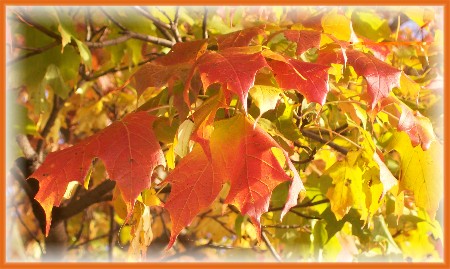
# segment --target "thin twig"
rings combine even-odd
[[[276,224],[272,224],[274,225],[263,225],[260,227],[264,228],[268,228],[285,229],[300,229],[305,232],[311,232],[307,229],[306,229],[304,225],[298,225],[294,224],[290,225]]]
[[[155,25],[155,26],[159,26],[169,30],[171,25],[164,23],[152,15],[141,7],[137,6],[133,7],[142,15],[147,18],[151,20]]]
[[[304,136],[322,143],[331,147],[332,148],[345,155],[347,154],[349,150],[336,144],[331,141],[327,141],[316,134],[307,130],[302,129],[301,132]]]
[[[159,11],[166,17],[169,22],[170,29],[174,37],[176,42],[180,42],[182,41],[177,26],[179,18],[178,13],[179,11],[179,7],[176,8],[174,19],[172,20],[168,14],[162,9],[161,8],[157,7],[158,11]]]
[[[318,219],[318,220],[322,219],[322,217],[316,216],[312,216],[304,214],[300,212],[293,210],[288,211],[290,212],[297,215],[298,216],[299,216],[306,219]]]
[[[174,42],[175,42],[175,40],[173,36],[168,32],[168,29],[170,29],[170,25],[162,23],[160,20],[152,16],[152,15],[142,8],[137,6],[133,7],[142,15],[152,21],[155,26],[161,33],[165,38]]]
[[[102,48],[104,47],[117,45],[126,41],[132,38],[131,34],[126,34],[124,35],[123,35],[114,39],[111,39],[103,41],[93,42],[89,41],[83,42],[90,48]]]
[[[355,146],[360,149],[362,147],[356,143],[348,138],[340,134],[340,133],[333,130],[320,127],[314,127],[318,129],[318,130],[322,130],[326,132],[330,132],[338,136]],[[306,128],[302,130],[305,130],[314,132],[315,130],[311,128],[308,129]],[[341,131],[341,132],[345,130],[346,128],[345,129]]]
[[[37,239],[36,235],[34,235],[26,224],[22,219],[20,214],[16,206],[15,207],[15,212],[17,216],[17,217],[21,224],[22,224],[29,234],[34,241],[37,242],[38,245],[40,249],[41,253],[44,253],[43,248],[41,244],[40,240]]]
[[[91,242],[105,238],[109,236],[109,233],[107,233],[87,240],[76,245],[71,246],[66,250],[70,250],[78,248],[81,246],[91,243]],[[120,228],[116,227],[113,232],[115,232],[119,230],[119,229]]]
[[[301,204],[295,205],[297,206],[292,207],[292,209],[299,208],[303,208],[310,207],[321,204],[328,203],[331,201],[328,199],[324,199],[322,200],[321,200],[314,202],[311,200],[307,202]],[[269,208],[268,212],[269,211],[277,211],[282,210],[285,208],[283,207],[278,207],[274,208]]]
[[[77,244],[79,240],[80,239],[84,229],[84,227],[86,216],[86,212],[83,213],[85,214],[83,214],[81,223],[80,228],[77,233],[75,237],[75,239],[73,243],[69,246],[69,249]]]
[[[53,98],[53,102],[52,109],[50,113],[50,115],[45,125],[40,134],[41,134],[42,139],[37,142],[36,153],[37,151],[38,162],[42,164],[44,157],[43,155],[44,151],[44,145],[46,136],[47,136],[55,122],[60,109],[63,103],[63,101],[60,97],[55,94],[54,94]]]
[[[153,61],[156,58],[151,58],[140,62],[136,65],[128,65],[120,67],[114,67],[98,73],[90,75],[85,77],[84,80],[89,81],[91,81],[108,74],[123,71],[135,66],[140,66],[146,63]]]
[[[114,228],[115,224],[114,217],[115,212],[114,211],[114,207],[112,206],[110,206],[110,223],[109,227],[110,227],[108,239],[108,257],[109,261],[113,261],[113,247],[114,233],[115,235]]]
[[[171,24],[171,28],[174,34],[177,43],[178,42],[182,42],[182,39],[178,29],[179,15],[179,7],[176,7],[174,18],[173,22]]]
[[[204,12],[203,18],[202,27],[203,38],[206,39],[208,38],[207,21],[208,11],[207,7],[205,7]]]
[[[123,31],[125,32],[128,31],[126,27],[125,27],[111,16],[107,13],[105,9],[101,7],[99,7],[99,8],[106,17],[118,27]]]
[[[13,10],[12,12],[16,15],[19,20],[19,21],[23,22],[28,25],[40,31],[46,35],[59,41],[62,39],[59,35],[52,31],[47,29],[47,28],[34,21],[24,13],[20,13],[16,11]]]
[[[279,262],[283,261],[282,260],[280,256],[276,251],[273,246],[270,242],[265,231],[263,229],[261,233],[262,237],[262,238],[268,248],[275,259]]]
[[[89,41],[92,39],[93,35],[93,27],[92,22],[91,11],[90,7],[87,7],[86,10],[85,20],[86,28],[86,36],[85,41]]]
[[[55,41],[43,47],[37,48],[36,48],[31,52],[21,55],[7,62],[6,65],[9,66],[13,64],[28,58],[42,53],[55,47],[59,45],[60,43],[59,41]]]
[[[216,218],[219,216],[206,216],[208,215],[204,216],[214,220],[215,221],[220,224],[222,228],[223,228],[228,232],[231,234],[235,234],[235,231],[231,230],[230,228],[226,226],[226,224],[218,219]]]

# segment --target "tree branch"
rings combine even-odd
[[[149,13],[142,8],[138,6],[133,7],[143,16],[147,18],[152,21],[155,26],[161,33],[167,39],[173,41],[171,42],[175,42],[175,41],[174,37],[170,35],[170,33],[166,30],[170,29],[170,25],[167,25],[163,23],[158,19],[154,17]]]
[[[30,141],[29,141],[27,136],[23,134],[19,134],[16,136],[16,140],[26,159],[32,160],[36,159],[37,155],[37,154],[33,147],[31,146]]]
[[[328,199],[324,199],[314,202],[313,203],[313,199],[311,199],[311,200],[301,204],[295,205],[297,206],[292,207],[292,209],[299,208],[303,208],[310,207],[321,204],[328,203],[331,201]],[[270,207],[268,211],[276,211],[283,210],[284,208],[284,206],[281,207],[271,208]]]
[[[125,27],[120,23],[113,18],[105,11],[103,7],[99,7],[99,8],[106,17],[111,21],[118,27],[123,31],[126,32],[127,30],[127,28]]]
[[[90,48],[102,48],[104,47],[117,45],[126,41],[132,38],[131,34],[126,34],[117,38],[108,40],[95,42],[87,41],[83,42]]]
[[[40,31],[46,35],[59,41],[63,40],[62,39],[61,36],[50,30],[49,30],[45,27],[34,21],[24,13],[22,13],[22,14],[16,11],[11,11],[14,13],[15,13],[18,19],[28,25]]]
[[[308,130],[302,129],[301,128],[301,132],[304,136],[317,141],[325,144],[336,150],[341,153],[345,155],[347,154],[349,150],[343,147],[338,145],[331,141],[327,141],[316,134]]]
[[[38,245],[40,249],[42,255],[43,252],[44,254],[43,248],[41,242],[33,232],[32,234],[32,232],[26,224],[21,217],[20,213],[17,207],[15,207],[15,212],[17,217],[19,221],[24,227],[27,231],[30,236]]]
[[[75,245],[71,245],[67,250],[70,250],[78,248],[81,246],[91,243],[91,242],[105,238],[109,236],[109,233],[108,233],[106,234],[105,234],[92,238],[80,243]],[[115,232],[119,230],[119,228],[115,228],[113,232]]]
[[[53,209],[54,214],[54,218],[61,220],[69,218],[81,212],[88,207],[93,204],[105,201],[108,201],[112,199],[112,195],[105,195],[113,190],[116,183],[110,180],[105,180],[93,189],[89,191],[78,199],[70,203],[64,207],[57,207]]]
[[[59,41],[55,41],[43,47],[37,48],[33,48],[33,51],[19,56],[7,62],[6,65],[9,66],[15,63],[28,58],[39,54],[46,51],[59,45],[60,43]]]
[[[182,39],[178,29],[179,13],[179,8],[177,5],[176,9],[174,19],[172,23],[171,24],[171,28],[174,34],[177,43],[178,42],[182,42]]]
[[[203,38],[206,39],[208,38],[207,23],[208,10],[205,6],[204,12],[202,24],[202,28]]]
[[[164,28],[168,30],[170,29],[170,25],[165,23],[164,23],[152,15],[141,7],[137,6],[133,7],[142,15],[147,18],[151,20],[155,25],[156,26],[158,26]]]
[[[279,262],[283,261],[282,260],[280,256],[274,248],[270,241],[269,240],[265,231],[263,229],[261,233],[262,237],[262,238],[268,248],[275,259]]]
[[[38,141],[36,150],[39,164],[43,162],[44,156],[43,157],[45,139],[48,134],[53,126],[63,102],[62,98],[61,98],[55,94],[54,93],[53,100],[53,104],[52,109],[50,113],[50,115],[41,133],[41,135],[42,139]]]

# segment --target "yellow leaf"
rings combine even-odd
[[[401,158],[401,170],[399,191],[408,190],[413,191],[416,205],[424,209],[428,212],[433,220],[440,203],[443,196],[443,147],[437,141],[433,141],[427,151],[423,150],[420,145],[415,147],[411,146],[411,141],[408,135],[404,132],[396,132],[387,148],[392,149],[397,151]]]
[[[331,12],[324,15],[321,22],[324,33],[330,34],[340,40],[349,41],[351,37],[352,33],[351,23],[350,19],[343,15],[338,14],[336,10],[331,11]]]
[[[190,145],[189,143],[191,135],[194,130],[195,125],[194,124],[191,120],[186,120],[179,126],[178,130],[174,143],[174,151],[178,156],[183,157],[187,155],[189,153],[190,149]]]
[[[337,220],[342,219],[347,214],[351,207],[354,207],[361,210],[361,219],[366,219],[367,215],[367,209],[365,203],[365,194],[362,187],[363,181],[363,172],[357,162],[356,164],[356,158],[357,154],[349,151],[350,161],[348,156],[345,160],[336,162],[327,172],[328,174],[333,180],[332,182],[334,186],[329,188],[326,196],[330,199],[331,209],[335,215]]]
[[[250,89],[250,94],[255,104],[259,109],[260,111],[260,115],[261,115],[270,110],[275,109],[277,103],[280,98],[280,94],[282,91],[278,88],[271,86],[260,85],[256,85]]]
[[[142,197],[143,203],[147,206],[157,206],[161,205],[161,202],[156,193],[155,189],[151,188],[152,189],[147,189],[142,192]]]
[[[175,157],[174,148],[174,144],[170,144],[170,145],[166,153],[166,157],[167,167],[170,169],[174,169],[175,167]]]

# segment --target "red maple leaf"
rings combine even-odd
[[[218,48],[221,50],[232,47],[241,47],[248,46],[256,36],[262,35],[265,36],[264,26],[258,26],[260,27],[255,27],[249,28],[239,31],[234,32],[217,37]]]
[[[303,95],[310,102],[316,102],[323,105],[329,90],[328,81],[328,72],[329,67],[321,64],[309,63],[294,59],[274,57],[275,60],[267,61],[273,72],[276,80],[281,88],[286,89],[294,89]]]
[[[135,201],[142,190],[149,187],[153,170],[156,166],[165,165],[165,159],[161,148],[152,128],[152,123],[156,118],[145,112],[129,113],[124,119],[114,123],[98,133],[69,148],[48,154],[44,162],[29,178],[36,178],[39,182],[39,190],[35,198],[42,206],[46,215],[46,234],[48,234],[51,222],[52,206],[59,206],[69,182],[76,181],[82,184],[90,168],[93,158],[100,158],[104,164],[111,180],[115,180],[127,205],[129,215],[131,212]]]
[[[296,54],[299,55],[311,48],[315,48],[319,49],[321,38],[321,32],[319,31],[305,30],[286,30],[283,32],[285,37],[289,40],[296,43],[297,45],[297,49]]]
[[[170,195],[165,204],[165,208],[169,211],[172,223],[172,230],[168,248],[172,246],[181,230],[190,224],[197,214],[210,205],[215,199],[222,188],[222,179],[214,170],[212,164],[200,146],[198,145],[194,147],[193,151],[186,156],[178,163],[176,167],[169,175],[165,181],[172,185]]]
[[[335,63],[348,64],[352,66],[357,74],[363,76],[367,82],[367,88],[369,107],[373,110],[380,100],[386,98],[394,87],[399,87],[401,71],[369,54],[354,50],[347,49],[345,52],[347,58],[346,62],[341,51],[338,52],[334,51],[327,51],[323,53],[319,53],[318,63],[327,64]]]
[[[195,60],[206,51],[207,44],[205,40],[199,40],[197,41],[181,43],[176,43],[170,52],[166,55],[157,59],[153,62],[146,63],[135,73],[131,79],[133,79],[134,85],[139,95],[143,93],[149,87],[161,88],[168,85],[171,91],[176,80],[185,80]]]
[[[421,114],[419,111],[412,110],[410,107],[394,96],[390,96],[382,102],[382,106],[385,110],[389,110],[390,115],[394,115],[398,120],[397,128],[399,131],[403,131],[407,133],[410,138],[411,143],[414,147],[420,145],[424,151],[428,149],[431,145],[432,141],[436,139],[434,132],[433,127],[429,119]],[[388,106],[394,104],[397,106]]]
[[[211,85],[215,83],[220,83],[225,90],[225,96],[228,100],[232,92],[237,94],[246,112],[247,106],[248,91],[254,84],[256,73],[267,64],[262,54],[251,47],[240,47],[238,48],[230,48],[219,52],[209,51],[202,55],[197,61],[185,84],[185,94],[184,98],[186,103],[190,104],[189,97],[190,83],[195,71],[198,70],[205,90]]]
[[[230,119],[216,122],[210,141],[211,158],[207,157],[205,153],[198,146],[180,162],[167,179],[174,189],[165,205],[171,216],[173,227],[169,247],[171,247],[182,228],[189,224],[200,211],[206,209],[218,195],[224,182],[230,181],[230,190],[225,202],[235,205],[242,213],[248,215],[260,234],[260,216],[268,210],[271,193],[276,186],[285,181],[292,181],[287,201],[282,212],[283,217],[297,202],[299,193],[305,189],[296,169],[290,160],[287,154],[264,130],[257,126],[255,127],[244,115],[239,115]],[[280,149],[289,168],[294,175],[293,179],[289,177],[274,154],[272,148]]]

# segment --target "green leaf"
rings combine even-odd
[[[68,92],[69,94],[70,89],[65,83],[59,69],[56,65],[52,64],[47,67],[46,75],[45,73],[44,80],[46,84],[48,84],[57,95],[64,99],[68,97]]]
[[[75,39],[75,43],[76,42],[80,52],[80,55],[84,63],[90,68],[92,68],[92,56],[90,51],[88,47],[82,41]]]
[[[354,31],[359,35],[366,37],[373,41],[378,42],[389,39],[391,32],[387,20],[383,19],[374,12],[372,11],[355,11],[352,15],[352,19],[353,27]]]

